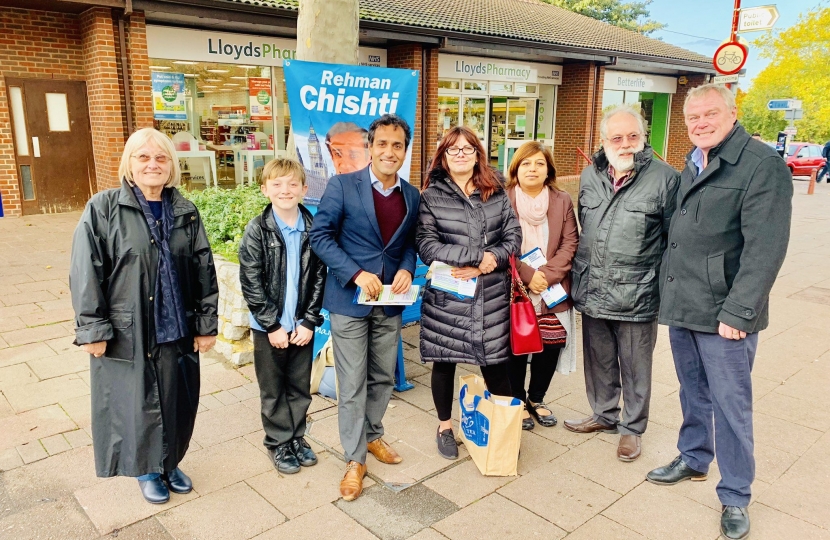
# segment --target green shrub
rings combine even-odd
[[[252,186],[239,185],[235,189],[215,188],[207,188],[201,191],[187,191],[182,188],[181,193],[188,199],[193,202],[199,211],[213,252],[234,262],[238,262],[238,247],[247,224],[251,219],[261,213],[268,201],[262,194],[258,185]]]

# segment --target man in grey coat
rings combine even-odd
[[[793,190],[791,177],[784,162],[772,148],[752,138],[737,121],[737,109],[733,94],[723,86],[708,84],[689,91],[684,106],[685,121],[694,149],[687,157],[687,165],[682,173],[675,214],[671,223],[668,248],[662,264],[660,323],[668,325],[673,356],[680,385],[680,399],[683,415],[678,442],[679,456],[669,464],[649,472],[646,479],[655,484],[671,485],[687,479],[705,481],[710,463],[716,455],[721,478],[716,490],[722,504],[721,531],[726,538],[744,539],[749,533],[748,505],[755,467],[754,456],[751,373],[760,331],[768,327],[769,294],[786,254],[789,237]]]
[[[568,430],[579,433],[609,432],[621,434],[617,452],[618,459],[629,463],[641,455],[641,437],[647,427],[651,389],[652,356],[656,341],[659,303],[658,276],[679,180],[677,171],[655,158],[651,147],[646,144],[646,123],[639,111],[628,105],[622,105],[606,111],[600,126],[602,148],[593,157],[593,164],[582,171],[578,205],[582,230],[572,272],[572,294],[576,310],[581,311],[586,391],[593,415],[581,420],[567,420],[563,423]],[[621,394],[625,403],[620,419]]]

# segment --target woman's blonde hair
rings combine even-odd
[[[130,159],[137,150],[146,144],[152,142],[162,150],[171,160],[171,168],[170,177],[165,184],[165,187],[175,187],[179,185],[181,177],[181,171],[178,159],[172,141],[168,136],[153,128],[148,127],[136,131],[128,138],[123,151],[118,171],[119,178],[125,178],[130,185],[134,184],[130,163]]]
[[[544,185],[555,190],[561,190],[556,182],[556,173],[553,156],[550,150],[541,143],[537,141],[528,141],[520,146],[516,151],[512,159],[508,169],[508,178],[506,182],[506,188],[509,189],[518,184],[518,169],[522,161],[540,152],[542,153],[547,164],[547,173]]]

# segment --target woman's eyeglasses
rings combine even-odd
[[[172,160],[168,155],[160,154],[155,156],[151,156],[147,154],[138,154],[131,156],[136,159],[142,163],[148,163],[153,159],[159,164],[164,164]]]
[[[476,148],[470,145],[462,147],[457,147],[453,146],[446,149],[446,154],[452,156],[458,155],[460,151],[465,155],[471,155],[476,152]]]

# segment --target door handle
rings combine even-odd
[[[37,158],[41,157],[40,152],[39,138],[37,137],[32,137],[33,155]]]

